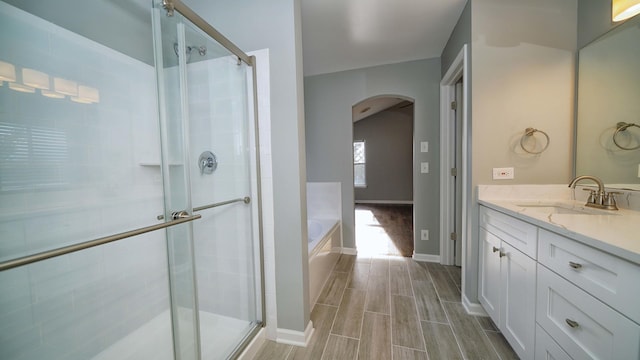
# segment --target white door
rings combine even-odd
[[[536,272],[536,262],[518,250],[503,241],[502,246],[503,255],[501,259],[501,297],[501,304],[499,328],[521,359],[533,359],[534,353],[535,325]]]
[[[480,228],[480,238],[479,249],[480,255],[479,262],[479,300],[486,311],[496,324],[499,324],[500,292],[500,268],[501,240],[494,235],[484,229]]]
[[[463,78],[461,77],[455,85],[455,115],[454,134],[453,151],[454,167],[455,171],[451,171],[454,181],[453,192],[453,212],[452,217],[454,221],[453,231],[455,235],[451,237],[455,243],[454,248],[454,262],[456,266],[461,266],[462,262],[462,184],[462,133],[463,95]]]

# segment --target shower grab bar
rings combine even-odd
[[[247,64],[247,65],[252,66],[254,65],[252,58],[249,56],[232,42],[219,32],[180,0],[163,0],[162,2],[163,6],[167,12],[167,16],[173,16],[174,10],[177,11],[200,29],[217,41],[221,45]]]
[[[192,221],[201,218],[201,215],[187,215],[183,213],[177,215],[176,219],[171,221],[141,228],[84,242],[63,247],[15,259],[0,263],[0,271],[8,270],[14,268],[52,258],[113,242],[150,232]]]
[[[245,204],[249,204],[251,200],[251,198],[247,196],[246,197],[233,199],[232,200],[224,201],[207,205],[196,207],[193,208],[193,212],[196,212],[204,210],[221,206],[238,202],[244,202]],[[164,215],[158,215],[156,219],[160,220],[164,219]]]

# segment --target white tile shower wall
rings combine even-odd
[[[3,130],[0,151],[3,155],[18,153],[9,145],[28,143],[38,131],[53,142],[55,136],[59,158],[36,157],[37,150],[33,145],[23,162],[2,162],[0,190],[0,259],[6,259],[155,223],[155,217],[163,208],[159,168],[139,167],[140,160],[158,153],[154,71],[152,67],[0,2],[0,47],[13,50],[0,54],[0,60],[14,64],[18,69],[29,68],[98,88],[101,101],[97,104],[77,104],[67,99],[50,99],[39,95],[14,92],[6,86],[0,87],[0,121]],[[163,233],[156,232],[0,273],[0,359],[50,358],[89,358],[169,307],[166,250]],[[11,182],[8,174],[21,181]]]
[[[190,163],[193,206],[199,206],[249,196],[255,198],[251,191],[249,127],[253,119],[247,114],[246,68],[237,64],[234,56],[189,63],[187,69],[189,124],[190,157],[195,160]],[[242,203],[235,203],[218,208],[202,211],[203,218],[194,225],[194,241],[196,260],[200,310],[249,321],[255,319],[255,284],[259,279],[255,278],[252,227],[251,207]],[[200,153],[209,150],[217,156],[218,168],[211,174],[201,174],[196,160]]]

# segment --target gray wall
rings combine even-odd
[[[271,149],[273,168],[274,218],[276,266],[276,287],[278,328],[303,331],[309,321],[307,241],[306,204],[306,184],[304,122],[302,64],[300,37],[300,9],[298,0],[276,0],[267,2],[254,0],[222,1],[188,0],[187,4],[224,35],[246,52],[268,48],[270,57],[271,101]]]
[[[577,41],[577,0],[542,0],[534,2],[526,0],[484,0],[471,2],[473,70],[471,91],[473,96],[471,146],[473,155],[471,161],[471,184],[474,192],[471,197],[468,225],[471,232],[466,252],[464,295],[472,302],[477,302],[477,277],[478,209],[475,191],[478,184],[535,184],[568,183],[572,175],[572,164],[573,112],[575,72],[574,60]],[[548,133],[551,139],[550,145],[544,153],[534,156],[524,153],[519,147],[519,140],[526,127],[535,127]],[[515,180],[491,180],[492,167],[515,167]]]
[[[352,155],[353,128],[352,123],[352,105],[375,95],[401,95],[415,100],[415,117],[414,140],[417,145],[413,150],[416,155],[414,165],[414,216],[415,232],[419,234],[420,229],[429,229],[431,234],[439,234],[439,101],[440,59],[423,60],[373,67],[316,76],[305,77],[305,101],[307,164],[307,176],[309,181],[338,181],[342,183],[343,205],[343,231],[344,247],[355,248],[354,231],[354,199]],[[436,235],[429,241],[416,241],[415,252],[419,254],[439,254],[439,242]],[[430,162],[431,174],[419,174],[419,162]],[[419,141],[429,141],[429,153],[419,153]]]
[[[612,10],[611,5],[611,0],[578,0],[578,39],[577,44],[578,48],[582,48],[589,43],[608,31],[625,22],[613,23],[611,19],[611,14]]]
[[[462,48],[464,44],[471,45],[471,1],[468,1],[465,6],[462,13],[455,26],[441,55],[441,73],[444,75]]]
[[[413,201],[413,106],[408,106],[402,109],[385,110],[354,123],[354,140],[364,140],[366,149],[366,188],[355,187],[355,200],[382,201],[394,202]]]

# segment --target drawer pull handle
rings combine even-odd
[[[567,318],[566,320],[565,318],[566,323],[572,328],[576,328],[579,327],[579,323],[573,320]]]
[[[506,256],[506,253],[501,251],[500,250],[499,257],[503,257]]]
[[[492,249],[493,253],[497,252],[501,249],[495,247],[495,245]]]
[[[578,269],[582,268],[582,264],[578,263],[577,263],[570,261],[569,264],[570,267],[574,269]]]

